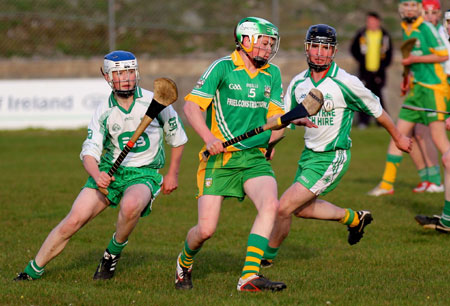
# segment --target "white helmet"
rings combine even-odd
[[[140,78],[139,77],[138,65],[137,60],[134,54],[130,52],[118,50],[119,51],[114,51],[104,56],[103,72],[109,76],[109,81],[108,83],[116,94],[123,97],[128,97],[134,95],[137,86]],[[114,87],[113,80],[112,72],[125,71],[134,70],[136,75],[136,79],[134,87],[128,90],[119,90]]]
[[[448,36],[450,36],[450,33],[448,29],[450,24],[450,10],[447,10],[444,14],[443,24],[444,26],[444,30],[446,31]],[[450,37],[449,40],[450,42]]]

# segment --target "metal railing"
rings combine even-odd
[[[399,36],[399,20],[397,14],[397,1],[385,0],[368,2],[353,0],[282,0],[199,0],[191,3],[183,0],[158,1],[152,0],[1,0],[0,5],[0,57],[34,57],[89,56],[102,55],[113,49],[127,49],[139,54],[149,54],[153,56],[168,56],[204,52],[213,52],[234,47],[232,39],[233,30],[237,22],[245,16],[257,16],[268,19],[279,27],[282,39],[281,50],[302,49],[305,31],[312,23],[328,23],[336,27],[341,41],[349,39],[359,27],[364,26],[365,10],[372,9],[381,12],[388,26],[395,32],[393,36]]]

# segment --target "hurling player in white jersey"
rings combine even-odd
[[[87,182],[75,200],[69,213],[49,234],[34,259],[30,261],[25,270],[16,277],[16,281],[39,279],[43,273],[45,265],[62,252],[72,236],[87,223],[103,211],[109,206],[120,206],[115,232],[112,237],[94,275],[94,279],[108,279],[113,277],[122,249],[127,245],[129,236],[137,224],[140,217],[151,213],[151,204],[162,188],[163,194],[169,194],[178,187],[178,172],[184,145],[188,141],[177,112],[169,105],[150,124],[112,177],[107,174],[113,163],[138,126],[153,98],[153,93],[138,87],[139,76],[137,60],[132,53],[124,51],[114,51],[104,56],[103,76],[113,90],[109,99],[99,105],[90,122],[87,136],[80,155],[85,169],[90,176]],[[164,166],[165,158],[162,142],[163,133],[167,142],[172,148],[170,166],[164,179],[157,171]],[[106,197],[97,188],[107,188],[109,193]]]
[[[331,191],[336,187],[347,169],[350,162],[350,150],[351,144],[350,133],[354,112],[361,111],[375,117],[378,123],[390,133],[399,149],[409,152],[411,148],[411,139],[399,133],[390,117],[381,106],[378,97],[365,87],[359,79],[338,67],[333,60],[337,49],[337,36],[334,28],[324,24],[318,24],[310,27],[306,34],[305,45],[305,51],[309,68],[295,76],[288,87],[285,97],[285,111],[291,109],[301,102],[308,91],[313,88],[319,89],[324,94],[324,104],[321,111],[314,116],[293,121],[294,124],[305,125],[305,148],[300,159],[296,176],[292,185],[285,191],[280,200],[280,208],[269,241],[269,246],[265,253],[262,265],[268,266],[275,257],[282,243],[289,233],[293,214],[297,217],[336,221],[347,225],[349,233],[348,240],[350,245],[357,244],[362,237],[364,228],[373,220],[370,212],[362,210],[356,211],[339,207],[318,197]]]
[[[427,215],[417,215],[415,219],[423,228],[435,230],[439,232],[446,233],[450,233],[450,191],[447,183],[450,179],[447,177],[445,177],[445,183],[446,187],[445,194],[445,200],[443,209],[441,215],[425,216]],[[444,14],[443,24],[444,38],[448,44],[450,41],[450,10],[447,10]],[[448,165],[450,162],[450,151],[447,151],[442,157],[443,163]],[[450,87],[450,73],[447,65],[445,70],[447,75],[447,80]],[[450,117],[446,119],[445,123],[447,131],[450,130]],[[450,60],[445,63],[448,64]]]

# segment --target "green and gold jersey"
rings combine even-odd
[[[422,56],[432,54],[443,56],[447,56],[448,52],[439,35],[435,27],[431,23],[424,21],[423,17],[419,17],[411,26],[409,30],[406,23],[402,21],[403,35],[403,39],[406,40],[412,38],[416,38],[417,40],[411,54],[418,56]],[[446,75],[444,71],[442,63],[415,63],[411,65],[411,69],[414,79],[414,83],[419,83],[420,85],[434,89],[440,89],[446,82]]]
[[[191,101],[199,105],[202,111],[206,111],[206,124],[211,131],[219,140],[226,141],[265,124],[268,118],[274,115],[283,113],[283,105],[281,101],[282,89],[281,77],[279,68],[272,64],[267,64],[252,74],[245,66],[244,62],[237,50],[230,55],[214,61],[200,78],[195,87],[185,98],[186,101]],[[267,131],[228,147],[228,151],[237,151],[255,147],[266,148],[271,131]]]

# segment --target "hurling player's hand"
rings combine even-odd
[[[106,172],[100,172],[99,176],[96,178],[95,179],[97,186],[101,188],[105,188],[105,189],[109,186],[112,181],[116,181],[115,180],[114,176],[110,177]]]
[[[177,189],[178,185],[178,179],[177,175],[173,175],[168,173],[164,178],[162,188],[163,194],[167,195]]]
[[[404,135],[401,135],[398,140],[394,140],[395,144],[397,147],[399,149],[404,152],[408,153],[411,151],[412,147],[412,140],[411,138]]]
[[[206,142],[206,149],[209,151],[210,155],[215,155],[224,152],[226,152],[226,148],[223,147],[222,142],[218,139],[214,137]]]
[[[293,120],[292,123],[299,126],[304,126],[310,128],[317,128],[319,127],[310,120],[311,119],[305,118],[301,118],[299,119]]]

